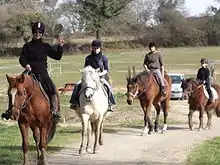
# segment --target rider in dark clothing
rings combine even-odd
[[[105,84],[108,88],[109,100],[108,99],[109,103],[108,111],[109,111],[113,112],[114,108],[113,105],[117,104],[116,103],[113,94],[111,90],[110,84],[107,82],[106,77],[107,79],[106,75],[107,75],[109,71],[109,67],[108,58],[102,53],[101,48],[101,42],[98,40],[94,40],[92,43],[92,53],[85,58],[85,63],[84,67],[88,66],[89,65],[95,69],[100,69],[100,73],[99,73],[101,80],[101,82]],[[78,81],[74,87],[74,88],[70,101],[71,105],[70,108],[75,110],[78,108],[79,96],[79,92],[81,88],[81,81]]]
[[[200,62],[201,62],[201,66],[202,66],[198,71],[197,76],[197,80],[198,80],[204,83],[206,87],[207,91],[209,95],[209,102],[213,102],[214,101],[213,94],[211,90],[211,76],[210,71],[207,66],[208,66],[208,60],[204,58],[202,58]]]
[[[51,107],[54,119],[58,119],[60,118],[60,114],[57,108],[58,103],[58,99],[56,95],[56,88],[54,84],[50,78],[47,71],[47,55],[51,58],[56,60],[60,60],[62,57],[64,40],[60,38],[59,39],[59,45],[57,46],[57,50],[53,49],[49,44],[42,41],[42,37],[44,33],[45,29],[45,28],[44,24],[40,22],[37,22],[32,25],[33,40],[29,42],[25,44],[24,44],[19,60],[20,65],[28,71],[31,71],[36,77],[41,79],[43,82],[42,84],[50,99]],[[11,114],[11,98],[9,95],[9,109],[4,113],[2,115],[3,118],[9,119]]]

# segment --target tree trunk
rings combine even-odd
[[[96,31],[96,39],[100,39],[100,30],[99,27]]]

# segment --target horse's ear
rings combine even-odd
[[[12,80],[12,79],[7,73],[6,76],[8,82],[9,84]]]
[[[17,80],[19,83],[23,83],[25,79],[25,75],[24,74],[20,74],[22,75],[18,77]]]
[[[97,72],[100,72],[100,68],[98,68],[94,70]]]

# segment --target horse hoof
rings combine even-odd
[[[202,131],[202,128],[198,128],[198,131]]]
[[[87,153],[92,153],[92,149],[91,148],[87,148],[89,149],[86,149]]]
[[[86,151],[84,150],[79,150],[79,154],[81,155],[86,154]]]
[[[156,132],[159,132],[159,128],[157,128],[153,130]]]
[[[100,141],[99,144],[101,147],[103,145],[103,141]]]
[[[162,130],[161,133],[162,134],[166,133],[166,130]]]
[[[152,131],[149,131],[148,134],[151,135],[155,132]]]
[[[96,154],[100,152],[99,148],[95,148],[97,149],[93,149],[93,154]]]

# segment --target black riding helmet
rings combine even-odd
[[[156,47],[156,44],[154,42],[150,42],[152,43],[149,43],[149,48]]]
[[[200,60],[201,64],[208,64],[208,59],[203,58]]]
[[[92,43],[92,47],[97,47],[98,48],[102,46],[101,41],[99,40],[93,40]]]
[[[39,21],[32,24],[32,32],[33,34],[37,32],[44,34],[45,29],[45,25]]]

